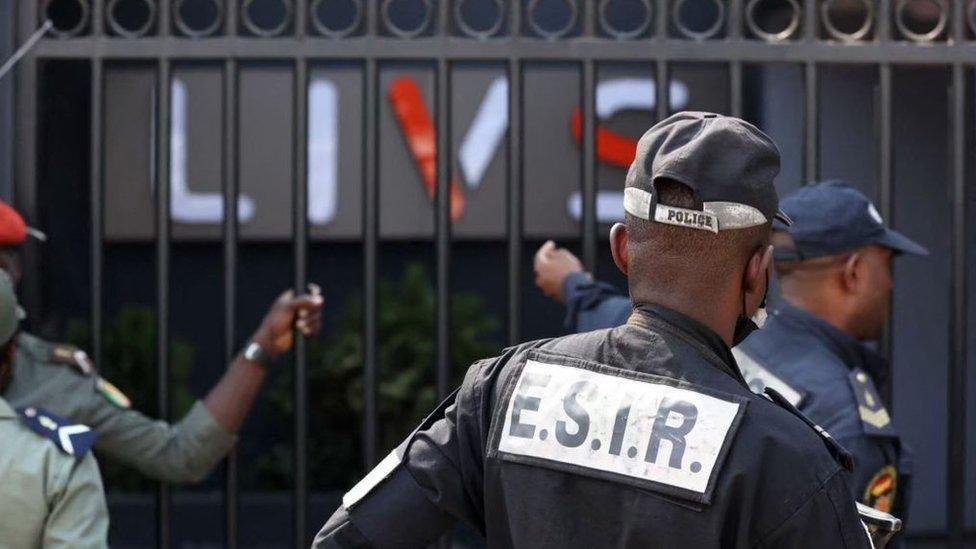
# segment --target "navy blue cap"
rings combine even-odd
[[[790,227],[774,222],[774,229],[788,232],[796,248],[777,247],[774,254],[777,260],[795,261],[839,254],[872,244],[889,248],[898,253],[909,253],[919,255],[928,255],[927,249],[900,233],[886,227],[878,210],[864,194],[846,182],[834,180],[804,186],[787,195],[780,203],[780,208],[794,221]]]

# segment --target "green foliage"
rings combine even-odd
[[[416,262],[408,266],[395,284],[385,280],[379,283],[378,322],[378,409],[381,428],[381,453],[389,452],[436,406],[435,369],[436,357],[435,292],[424,266]],[[347,298],[339,325],[324,342],[310,342],[308,351],[309,425],[309,475],[313,489],[347,488],[362,475],[362,430],[364,414],[363,385],[363,308],[361,296]],[[475,293],[457,293],[451,296],[450,344],[453,386],[459,384],[467,367],[477,359],[497,354],[501,346],[493,338],[499,326],[497,319],[485,311],[484,300]],[[290,444],[276,446],[259,460],[254,472],[256,485],[265,489],[289,488],[292,457]],[[286,380],[280,380],[271,396],[275,413],[289,423],[294,413],[292,391]]]
[[[122,307],[116,315],[108,319],[103,326],[103,356],[101,361],[100,374],[117,386],[131,399],[134,408],[149,413],[157,409],[155,374],[157,336],[154,310],[148,306],[130,304]],[[192,406],[195,399],[188,389],[188,377],[194,354],[192,346],[187,342],[175,338],[170,341],[170,404],[173,418],[182,417]],[[100,460],[106,487],[111,490],[126,491],[142,491],[151,490],[155,484],[133,469],[116,464],[109,460]],[[65,341],[82,348],[89,347],[91,340],[91,327],[87,322],[75,319],[67,323]]]

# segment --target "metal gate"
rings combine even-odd
[[[378,151],[379,69],[383,63],[405,60],[431,62],[435,68],[437,152],[449,150],[451,66],[469,60],[504,63],[508,81],[507,159],[508,341],[520,341],[523,297],[519,291],[523,269],[523,74],[526,63],[554,61],[578,64],[582,86],[582,260],[591,269],[597,260],[596,114],[594,112],[598,65],[603,62],[653,62],[656,74],[657,117],[668,114],[669,67],[676,63],[721,63],[728,67],[731,115],[743,115],[743,66],[747,64],[794,63],[804,68],[804,157],[805,180],[818,177],[818,89],[819,66],[827,63],[875,67],[878,75],[877,119],[878,200],[883,216],[893,213],[892,68],[918,64],[948,67],[951,79],[948,108],[951,135],[952,243],[950,303],[947,477],[948,540],[954,548],[962,545],[965,523],[967,365],[966,75],[976,59],[976,4],[960,0],[925,1],[932,15],[932,25],[921,30],[909,24],[908,13],[914,0],[860,0],[861,22],[846,31],[834,21],[840,2],[832,0],[632,0],[623,20],[614,0],[493,0],[480,2],[488,15],[477,23],[467,17],[475,2],[466,0],[347,0],[336,12],[330,0],[205,0],[213,17],[188,21],[183,10],[192,0],[49,0],[17,3],[19,40],[22,41],[49,16],[56,26],[18,68],[16,202],[29,214],[37,211],[38,62],[65,59],[88,61],[91,69],[90,150],[92,351],[96,363],[103,357],[104,65],[129,59],[156,65],[156,240],[158,409],[165,416],[168,410],[171,218],[168,125],[171,116],[171,81],[173,63],[193,60],[219,61],[223,66],[223,241],[225,354],[229,361],[236,352],[233,342],[238,261],[238,72],[241,61],[272,60],[291,64],[294,83],[293,284],[302,288],[307,280],[307,107],[310,63],[337,60],[357,62],[364,90],[361,149],[363,172],[365,458],[375,464],[379,450],[377,416]],[[450,165],[446,153],[436,157],[437,390],[443,396],[449,392]],[[296,349],[294,463],[295,546],[306,546],[306,347],[301,341]],[[226,539],[230,547],[238,546],[238,487],[235,455],[229,457],[225,493]],[[157,513],[160,546],[170,546],[170,488],[159,486]],[[693,26],[685,18],[691,4],[707,4],[708,24]],[[255,18],[255,6],[274,3],[276,20]],[[397,9],[409,9],[420,16],[412,27],[397,19]],[[782,19],[776,26],[760,16],[774,8]],[[546,9],[559,11],[556,25],[544,20]],[[27,300],[36,299],[36,289],[27,288]],[[330,20],[330,13],[340,13],[342,21]]]

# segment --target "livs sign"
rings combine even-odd
[[[579,74],[574,66],[559,66],[525,71],[523,157],[525,230],[529,237],[577,237],[581,209]],[[242,239],[273,239],[290,238],[292,207],[293,134],[290,72],[275,66],[242,69],[239,84],[237,164],[239,183],[237,210]],[[499,238],[505,236],[505,148],[508,125],[508,81],[499,71],[475,67],[452,74],[451,216],[455,238]],[[416,239],[432,236],[433,202],[436,184],[436,130],[432,111],[433,79],[429,70],[383,71],[379,131],[380,231],[385,238]],[[362,84],[359,72],[353,68],[314,72],[308,88],[307,151],[308,218],[312,239],[356,239],[361,229],[362,171]],[[175,71],[171,84],[170,153],[170,204],[174,239],[219,239],[224,209],[222,182],[222,96],[220,72],[196,67]],[[121,66],[106,75],[106,237],[115,240],[140,240],[152,237],[156,124],[152,72]],[[621,74],[601,79],[596,90],[598,180],[597,219],[607,223],[622,218],[622,185],[624,172],[633,157],[638,133],[652,123],[656,102],[654,80],[646,76]],[[693,106],[689,85],[676,75],[670,86],[670,106],[674,110]]]

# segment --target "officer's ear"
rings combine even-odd
[[[844,261],[841,271],[841,280],[844,290],[849,293],[855,293],[859,285],[864,279],[862,271],[865,265],[865,260],[863,256],[860,252],[854,252]]]
[[[610,246],[613,259],[615,264],[622,273],[627,277],[629,270],[629,258],[627,250],[628,244],[628,236],[626,224],[617,222],[612,226],[610,233]]]
[[[768,245],[761,248],[757,249],[750,259],[744,272],[743,287],[747,295],[755,295],[759,297],[754,305],[758,308],[763,296],[767,293],[765,286],[768,279],[767,275],[772,263],[773,251],[773,245]]]

